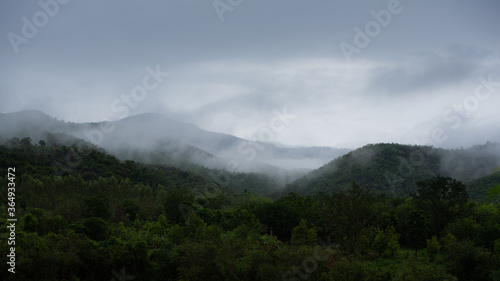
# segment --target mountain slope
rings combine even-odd
[[[376,193],[383,193],[401,196],[406,196],[415,191],[417,182],[439,174],[452,177],[466,183],[489,174],[500,165],[500,145],[489,143],[467,149],[449,150],[424,146],[393,144],[386,144],[382,143],[365,146],[344,155],[286,186],[284,192],[292,191],[303,194],[312,194],[320,192],[330,192],[348,188],[353,180],[360,185],[368,186]],[[485,194],[476,194],[477,199]]]
[[[0,115],[0,129],[4,138],[30,136],[35,142],[46,137],[47,133],[58,134],[68,134],[91,142],[102,147],[122,159],[129,159],[141,155],[141,161],[149,162],[150,158],[144,155],[163,153],[163,160],[176,165],[180,162],[190,162],[213,168],[242,172],[274,173],[277,171],[287,177],[291,176],[284,170],[290,169],[301,175],[310,170],[320,166],[334,158],[347,152],[349,150],[324,147],[298,147],[286,148],[267,143],[246,140],[225,134],[206,131],[192,124],[172,120],[159,114],[143,114],[132,116],[113,122],[83,123],[74,123],[57,120],[39,111],[22,111],[18,112]]]
[[[174,139],[190,146],[198,148],[225,160],[219,163],[205,159],[193,160],[198,163],[216,168],[226,168],[228,161],[236,161],[240,171],[259,172],[264,172],[269,168],[261,163],[285,169],[310,169],[318,167],[332,159],[347,152],[347,149],[335,149],[327,147],[320,148],[316,147],[296,147],[292,148],[280,147],[273,144],[247,140],[230,135],[206,131],[193,124],[175,121],[158,114],[142,114],[133,116],[105,125],[101,123],[89,124],[82,130],[71,132],[81,138],[88,138],[93,142],[98,141],[100,145],[108,150],[123,147],[154,147],[159,140]],[[100,127],[108,127],[112,128],[109,133],[102,133],[101,139],[91,132],[98,132]]]
[[[500,185],[500,170],[493,173],[477,179],[471,181],[466,184],[469,195],[473,198],[477,200],[484,201],[489,201],[488,192],[493,188]],[[496,199],[498,203],[498,201],[500,200]]]
[[[82,176],[84,180],[97,180],[101,177],[115,176],[118,180],[128,178],[134,183],[142,183],[154,187],[160,184],[169,188],[178,187],[183,187],[191,189],[197,187],[202,187],[208,183],[216,183],[219,187],[232,192],[241,192],[246,191],[256,194],[270,194],[276,192],[279,184],[276,180],[265,175],[248,173],[232,173],[225,171],[209,169],[191,164],[186,168],[181,168],[158,164],[148,164],[127,160],[123,161],[107,153],[100,148],[81,140],[69,146],[57,144],[49,145],[30,144],[19,139],[13,138],[4,143],[0,143],[0,168],[16,167],[17,172],[21,175],[26,173],[36,178],[56,176]]]
[[[30,136],[33,139],[41,139],[45,132],[62,133],[68,131],[70,128],[70,124],[56,119],[42,112],[33,110],[26,110],[23,111],[5,114],[0,114],[0,128],[1,132],[0,134],[3,138],[22,137]]]

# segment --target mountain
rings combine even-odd
[[[75,138],[86,140],[102,148],[123,160],[130,159],[147,163],[159,163],[180,166],[192,163],[206,167],[231,171],[261,173],[275,176],[283,182],[288,182],[323,164],[341,155],[346,153],[350,150],[325,147],[281,147],[273,144],[247,140],[230,135],[206,131],[193,124],[173,120],[159,114],[143,114],[132,116],[112,122],[75,123],[58,120],[40,111],[23,111],[0,115],[0,129],[4,138],[31,136],[34,142],[56,138],[68,140],[64,144],[70,145],[75,142]]]
[[[26,110],[23,111],[5,114],[0,114],[0,122],[1,136],[5,138],[20,137],[24,137],[28,136],[34,139],[39,139],[43,137],[45,132],[54,132],[54,133],[67,131],[70,127],[70,123],[66,123],[63,121],[58,120],[42,112],[33,110]]]
[[[500,185],[500,169],[490,174],[471,181],[466,184],[468,192],[471,197],[481,201],[489,201],[488,192],[493,188]],[[498,198],[496,202],[498,203]]]
[[[374,193],[384,193],[399,196],[407,196],[416,190],[416,182],[438,175],[449,176],[468,184],[472,197],[479,200],[484,198],[488,191],[482,190],[478,193],[474,181],[490,174],[500,165],[500,145],[492,143],[476,146],[466,149],[458,149],[450,150],[425,146],[394,144],[381,143],[368,145],[350,152],[334,160],[286,186],[283,193],[294,192],[301,194],[313,194],[322,192],[326,193],[347,188],[354,181],[360,185],[369,186]]]
[[[206,159],[197,161],[209,166],[215,165],[219,168],[227,168],[236,165],[228,165],[229,161],[237,162],[237,170],[243,171],[264,172],[269,168],[261,169],[261,163],[285,169],[312,169],[320,166],[334,158],[349,151],[344,149],[309,147],[299,147],[293,148],[279,147],[273,144],[247,140],[230,135],[206,131],[193,124],[175,121],[158,114],[140,114],[123,119],[108,125],[114,130],[107,134],[103,134],[101,146],[107,149],[115,149],[122,146],[129,147],[155,147],[159,140],[174,139],[190,146],[198,148],[211,154],[224,159],[223,163],[205,163]],[[103,123],[89,125],[82,131],[72,133],[81,138],[89,137],[89,132],[96,132]]]

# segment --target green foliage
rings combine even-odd
[[[426,239],[428,235],[429,231],[429,223],[428,219],[423,211],[419,210],[412,210],[409,214],[406,224],[408,236],[408,242],[411,247],[415,250],[415,257],[418,258],[418,250],[424,248],[426,245]]]
[[[498,149],[498,144],[487,144],[466,149],[447,150],[428,146],[406,145],[391,143],[380,143],[378,144],[370,144],[350,152],[334,160],[322,167],[286,186],[285,192],[293,192],[310,195],[322,192],[329,193],[349,188],[352,181],[364,186],[369,186],[374,194],[389,194],[399,196],[408,196],[417,190],[416,182],[423,181],[440,174],[457,179],[462,182],[467,183],[467,191],[474,200],[488,201],[487,191],[500,183],[500,173],[489,174],[498,166],[498,158],[489,151]]]
[[[490,275],[491,280],[494,281],[500,281],[500,270],[494,270],[496,271],[492,271],[492,273]]]
[[[323,274],[323,279],[328,280],[343,280],[347,281],[370,280],[378,280],[374,278],[377,274],[376,270],[373,265],[370,264],[357,259],[351,259],[343,258],[335,263],[335,270],[331,270],[328,274]]]
[[[473,218],[468,217],[459,220],[448,225],[448,231],[452,234],[459,240],[465,240],[474,241],[479,232],[479,231],[481,227]]]
[[[392,258],[393,257],[397,254],[400,249],[399,240],[400,235],[396,232],[396,231],[393,225],[386,227],[385,234],[388,239],[388,243],[387,248]]]
[[[427,239],[427,244],[426,251],[430,261],[434,261],[441,247],[436,236],[434,236],[430,239]]]
[[[335,235],[335,239],[339,242],[341,248],[348,253],[356,253],[366,250],[366,237],[372,227],[373,209],[374,198],[369,192],[367,188],[359,186],[353,182],[351,188],[347,192],[342,191],[333,194],[325,199],[325,218],[330,229],[329,230]]]
[[[163,205],[167,219],[175,223],[179,223],[185,221],[194,210],[194,208],[190,205],[194,199],[194,195],[187,189],[180,188],[176,188],[168,191],[163,201],[159,203]]]
[[[493,203],[477,203],[452,199],[457,194],[444,188],[430,188],[428,194],[420,193],[413,198],[398,198],[372,195],[376,190],[354,184],[330,195],[321,194],[311,197],[292,193],[273,199],[244,191],[238,194],[205,177],[186,171],[160,165],[145,165],[131,161],[122,162],[107,154],[78,145],[74,147],[53,145],[53,140],[48,139],[45,145],[28,144],[29,140],[14,139],[11,146],[0,146],[0,166],[16,165],[17,174],[16,209],[19,222],[16,226],[16,280],[110,280],[123,269],[137,280],[409,280],[454,280],[452,274],[460,280],[499,280],[500,228],[500,205]],[[358,162],[341,168],[353,170],[351,175],[362,173],[370,159],[387,164],[392,160],[373,158],[388,149],[405,156],[405,145],[396,149],[390,145],[381,150],[373,145],[374,154],[351,154],[348,160]],[[428,229],[435,218],[433,208],[441,207],[447,217],[440,237]],[[235,182],[246,187],[266,183],[253,177],[236,175],[241,178]],[[408,258],[408,248],[419,250],[427,246],[428,259]],[[0,215],[0,236],[8,237],[7,214]],[[0,280],[11,280],[5,263],[0,266]],[[9,253],[9,244],[0,243],[0,252]],[[0,197],[0,206],[6,211],[6,195]],[[8,181],[4,176],[0,178],[0,185],[6,186]],[[216,188],[218,192],[207,192],[207,186]],[[447,179],[445,186],[453,185],[453,181]],[[368,168],[367,177],[373,176]]]
[[[455,280],[454,276],[449,274],[444,266],[436,264],[426,264],[419,261],[411,260],[405,263],[400,271],[396,275],[393,280],[396,281],[432,281]]]
[[[447,249],[445,257],[450,272],[460,280],[490,280],[489,276],[491,272],[499,268],[498,257],[493,255],[487,250],[483,248],[477,247],[470,241],[460,241],[455,243]]]
[[[98,217],[100,218],[107,219],[109,215],[108,210],[109,212],[109,200],[106,199],[99,196],[91,196],[93,197],[89,197],[84,200],[85,208],[85,216],[88,217]]]
[[[131,199],[124,199],[122,202],[123,210],[124,208],[125,214],[129,215],[130,220],[134,221],[136,218],[140,210],[140,205],[136,204],[135,200]]]
[[[291,243],[297,245],[312,245],[316,244],[317,233],[316,232],[313,228],[309,229],[307,226],[307,224],[306,220],[302,219],[301,218],[300,224],[293,229],[292,237],[291,239]]]
[[[497,238],[494,242],[494,251],[495,253],[500,255],[500,237],[498,240]]]
[[[32,139],[29,137],[24,137],[26,138],[22,138],[19,143],[23,148],[27,149],[31,148],[32,143]]]
[[[443,248],[446,250],[450,247],[452,247],[455,242],[457,242],[457,240],[455,236],[450,232],[446,232],[448,233],[443,237],[440,240],[440,242]]]
[[[91,239],[97,241],[102,241],[107,239],[108,233],[108,226],[106,222],[102,218],[96,217],[90,217],[92,218],[88,218],[83,221],[83,225],[85,228],[85,234]]]
[[[391,257],[392,257],[396,256],[399,252],[400,248],[400,245],[398,241],[397,237],[394,236],[390,238],[387,244],[387,249],[389,252]]]
[[[388,244],[388,240],[383,230],[376,230],[376,234],[373,243],[373,250],[377,251],[378,252],[380,256],[386,251]]]
[[[494,199],[493,198],[497,195],[500,195],[500,185],[498,185],[492,188],[488,191],[488,197],[490,201]]]
[[[381,256],[387,251],[390,256],[393,257],[399,252],[400,246],[398,241],[399,235],[395,230],[394,226],[388,226],[384,231],[377,229],[375,231],[375,236],[373,240],[372,247],[377,253]]]
[[[168,230],[167,236],[172,243],[175,244],[180,245],[178,244],[183,244],[185,239],[185,228],[181,226],[178,224],[176,224]]]
[[[320,206],[319,206],[318,202],[310,197],[301,196],[295,193],[291,193],[280,198],[273,202],[265,201],[250,207],[250,209],[261,222],[269,227],[269,231],[272,229],[273,234],[278,236],[279,238],[287,240],[291,238],[293,228],[299,224],[301,219],[307,219],[313,224],[319,223]]]
[[[499,202],[499,199],[497,195],[500,191],[500,172],[498,168],[492,173],[484,176],[467,182],[467,190],[470,196],[475,200],[486,202],[490,201],[491,202]]]
[[[195,213],[191,214],[186,223],[186,226],[184,230],[184,234],[188,239],[192,239],[198,241],[202,240],[205,236],[205,232],[207,224],[200,218],[195,214],[193,214]]]
[[[417,208],[423,210],[429,215],[430,221],[430,230],[433,235],[440,235],[448,223],[453,221],[465,214],[465,205],[469,197],[467,193],[465,185],[454,179],[447,177],[437,176],[425,181],[417,182],[418,189],[416,193],[412,195],[413,200]]]
[[[38,219],[31,214],[32,213],[27,213],[23,218],[24,227],[23,229],[27,232],[36,232],[38,229]]]
[[[427,146],[416,146],[381,143],[379,144],[371,144],[350,152],[338,158],[324,166],[314,171],[310,177],[305,177],[287,186],[287,190],[307,194],[311,194],[319,192],[329,192],[343,190],[349,188],[353,180],[363,186],[370,186],[371,191],[375,194],[394,194],[400,196],[407,196],[416,190],[415,182],[434,176],[440,170],[438,150]]]

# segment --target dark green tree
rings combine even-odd
[[[447,224],[454,221],[465,214],[466,208],[466,204],[469,198],[464,184],[456,180],[449,177],[437,176],[425,181],[417,182],[418,189],[416,193],[412,194],[413,200],[417,208],[423,210],[429,215],[430,221],[430,228],[431,234],[440,236]]]
[[[317,224],[319,220],[318,218],[320,209],[317,201],[309,197],[299,195],[292,192],[272,202],[265,202],[257,207],[254,211],[257,218],[264,224],[273,229],[273,234],[277,236],[278,238],[286,240],[291,239],[293,228],[299,224],[301,219],[306,219],[313,225]]]
[[[23,217],[24,229],[27,232],[36,232],[38,229],[38,219],[30,213],[28,213]]]
[[[408,242],[411,247],[415,250],[415,258],[418,258],[418,250],[424,248],[426,245],[426,240],[428,236],[429,230],[429,222],[424,211],[420,210],[412,210],[409,214],[408,219],[406,223],[408,238]]]
[[[388,239],[387,249],[392,257],[396,256],[395,255],[399,250],[400,249],[399,240],[400,235],[396,232],[395,227],[391,225],[386,228],[385,233]]]
[[[347,191],[342,191],[333,194],[325,200],[325,216],[327,227],[335,236],[340,245],[341,249],[349,253],[361,252],[366,245],[367,235],[371,232],[373,213],[374,198],[366,187],[360,186],[353,182],[351,188]]]
[[[84,200],[85,208],[85,213],[87,217],[97,217],[105,219],[107,219],[109,214],[108,215],[109,209],[109,202],[110,201],[105,198],[98,196],[91,196],[93,197],[88,197]]]
[[[372,246],[375,251],[379,253],[379,256],[383,256],[381,255],[386,251],[389,240],[385,233],[381,230],[377,230],[376,233]]]
[[[450,273],[457,277],[460,280],[476,280],[481,281],[494,280],[489,277],[493,270],[498,270],[499,268],[498,256],[493,255],[487,250],[483,248],[475,246],[471,241],[460,241],[453,244],[454,245],[448,248],[445,254],[445,261],[447,262]]]
[[[291,243],[297,245],[313,245],[317,243],[316,238],[317,240],[317,235],[316,231],[312,228],[308,228],[306,220],[302,219],[301,218],[300,224],[296,227],[294,229],[292,234]]]
[[[25,137],[20,140],[20,145],[25,148],[30,148],[32,144],[32,139],[29,137]]]
[[[133,221],[137,218],[136,217],[140,210],[140,206],[134,202],[136,201],[132,199],[125,199],[122,201],[122,205],[126,215],[127,214],[128,214],[131,221]]]
[[[188,219],[191,213],[194,212],[194,208],[191,205],[194,200],[194,196],[190,190],[182,188],[175,188],[168,191],[166,197],[163,202],[159,202],[164,205],[165,214],[166,218],[174,223],[178,223],[183,222]]]
[[[488,191],[488,197],[491,202],[495,197],[496,195],[500,195],[500,185],[498,185],[492,188]]]
[[[85,234],[91,239],[97,241],[102,241],[107,239],[108,237],[109,232],[107,223],[102,218],[94,217],[90,217],[92,218],[88,218],[83,221],[83,225],[85,226]]]
[[[441,247],[436,236],[434,236],[430,239],[427,239],[427,244],[426,251],[429,258],[429,261],[433,262]]]

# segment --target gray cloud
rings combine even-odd
[[[493,75],[495,81],[500,81],[500,39],[497,34],[500,23],[498,1],[400,1],[404,11],[392,16],[391,23],[348,63],[339,48],[341,42],[353,43],[356,27],[362,28],[374,18],[369,12],[386,9],[389,1],[334,1],[264,0],[244,1],[220,20],[210,1],[100,1],[72,1],[59,7],[59,11],[25,43],[18,45],[19,53],[15,53],[7,36],[11,31],[22,36],[23,16],[32,21],[33,15],[42,10],[36,1],[3,1],[0,5],[0,72],[0,112],[10,112],[25,109],[39,109],[58,118],[73,121],[99,121],[116,117],[111,108],[112,103],[141,83],[147,66],[158,66],[172,74],[134,108],[130,108],[129,115],[147,112],[158,112],[176,119],[195,123],[206,129],[255,139],[258,129],[268,124],[275,108],[285,108],[296,117],[284,131],[276,136],[275,141],[291,145],[330,145],[354,147],[370,142],[416,142],[414,137],[424,138],[432,128],[441,124],[443,112],[475,92],[478,76]],[[474,137],[466,141],[471,144],[493,140],[499,135],[490,133],[489,122],[499,122],[495,109],[488,105],[498,101],[498,90],[469,117],[474,123]],[[465,126],[453,133],[460,133]]]
[[[415,54],[407,60],[392,63],[388,66],[378,66],[370,71],[370,79],[367,86],[366,91],[373,91],[396,96],[407,94],[416,93],[421,94],[427,90],[438,89],[441,87],[463,82],[475,77],[472,75],[483,72],[483,64],[491,58],[492,51],[478,51],[454,46],[449,53],[441,54],[428,52]]]

